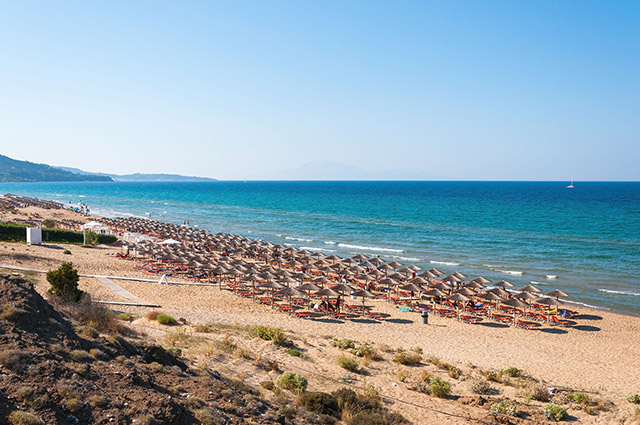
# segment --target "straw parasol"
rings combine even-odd
[[[555,297],[557,301],[558,300],[560,296],[565,297],[569,297],[570,295],[560,290],[553,290],[543,294],[546,296],[551,297]]]
[[[365,303],[365,298],[375,298],[375,295],[370,292],[366,290],[359,290],[354,292],[353,292],[349,295],[356,297],[362,297],[362,315],[364,315]]]
[[[506,287],[515,287],[515,285],[507,281],[503,280],[500,281],[492,284],[493,286],[505,288]]]
[[[539,293],[543,291],[536,287],[531,285],[528,285],[524,287],[518,289],[518,291],[523,292],[534,292]]]

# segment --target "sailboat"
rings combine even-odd
[[[574,184],[573,179],[572,177],[570,185],[566,186],[566,188],[574,188]]]

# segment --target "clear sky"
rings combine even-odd
[[[260,178],[313,161],[334,161],[368,170],[374,177],[392,169],[416,177],[438,176],[453,179],[558,180],[640,180],[640,2],[636,1],[250,1],[5,1],[0,1],[0,153],[18,159],[113,173],[164,172],[232,179]]]

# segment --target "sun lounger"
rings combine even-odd
[[[518,319],[515,326],[530,330],[536,329],[541,326],[537,323],[532,323],[521,321],[523,320]]]
[[[491,316],[493,319],[498,321],[504,323],[512,324],[513,322],[512,318],[508,316],[494,313],[492,313]]]
[[[567,326],[571,323],[570,322],[558,319],[556,316],[551,316],[551,325],[563,326]]]
[[[456,315],[457,314],[453,311],[449,310],[444,310],[436,308],[435,311],[437,315],[445,317],[455,317]]]
[[[460,316],[461,321],[466,322],[464,323],[475,324],[480,323],[482,320],[482,318],[479,318],[471,316],[464,315],[460,314],[459,318]]]

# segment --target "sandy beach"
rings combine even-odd
[[[282,362],[305,367],[336,378],[343,372],[328,353],[335,349],[327,344],[331,337],[349,338],[362,342],[368,341],[395,349],[420,347],[426,356],[433,356],[456,365],[468,376],[478,369],[499,369],[515,367],[553,387],[585,392],[612,401],[616,408],[593,417],[577,411],[569,412],[582,423],[615,423],[631,414],[634,406],[624,400],[626,396],[639,391],[640,375],[637,360],[640,356],[640,317],[582,308],[576,325],[566,328],[544,327],[540,330],[526,330],[495,323],[472,325],[448,318],[430,315],[428,325],[423,324],[418,313],[401,311],[385,300],[366,300],[377,311],[390,315],[387,319],[380,321],[357,319],[340,322],[328,319],[304,319],[294,318],[219,287],[162,285],[158,283],[118,280],[117,284],[144,300],[161,306],[161,310],[191,324],[216,323],[239,326],[266,325],[279,327],[299,338],[301,344],[315,360],[311,363],[273,352]],[[103,246],[89,247],[55,244],[39,246],[0,242],[0,265],[46,270],[57,268],[62,262],[71,261],[81,274],[89,274],[157,279],[159,277],[137,269],[133,260],[116,258],[119,248]],[[404,385],[393,385],[398,367],[372,366],[373,370],[364,380],[383,389],[385,395],[462,414],[474,408],[450,401],[437,400],[406,389]],[[93,300],[127,302],[93,278],[80,278],[80,288],[90,294]],[[19,211],[22,216],[35,214],[86,221],[91,218],[70,211],[46,210],[30,207]],[[398,404],[397,408],[418,424],[425,414],[421,408]],[[143,318],[135,322],[148,328],[149,336],[163,338],[163,332]],[[30,274],[36,280],[38,292],[45,293],[48,286],[43,274]],[[466,384],[462,381],[454,381],[453,394],[469,395]],[[151,309],[117,306],[115,310],[144,315]],[[310,386],[319,389],[336,385],[310,378]],[[463,419],[433,415],[444,423],[467,423]],[[0,219],[10,222],[14,217],[10,213],[3,212]],[[517,389],[507,389],[503,395],[515,394]],[[247,378],[257,383],[261,377]]]

